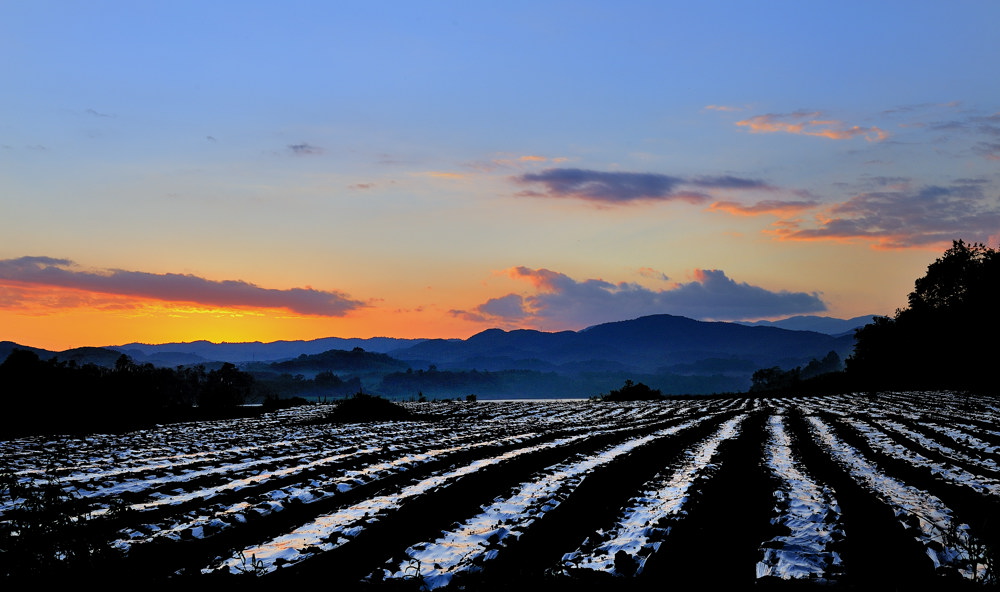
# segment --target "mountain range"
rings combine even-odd
[[[850,355],[854,344],[853,329],[870,321],[870,316],[844,320],[821,317],[798,317],[767,323],[706,322],[665,314],[591,326],[583,330],[554,332],[489,329],[465,339],[328,338],[306,341],[282,341],[267,343],[213,343],[205,341],[151,345],[134,343],[102,348],[78,348],[58,353],[30,347],[42,357],[110,365],[124,352],[137,363],[164,366],[235,363],[262,373],[287,373],[293,369],[307,379],[327,370],[344,379],[361,379],[370,390],[385,387],[425,389],[441,384],[488,385],[501,395],[515,383],[520,395],[616,386],[625,378],[641,380],[668,393],[697,393],[747,389],[754,370],[777,366],[788,370],[835,352],[842,360]],[[352,357],[321,355],[335,350],[383,353],[376,370],[363,355],[355,358],[366,366],[352,370],[343,364]],[[1,342],[0,359],[4,358],[17,343]],[[385,382],[387,375],[411,373]],[[433,382],[425,371],[438,372]],[[443,372],[452,373],[442,382]]]
[[[855,329],[873,322],[874,315],[866,315],[844,320],[830,317],[805,315],[801,316],[795,316],[776,321],[739,322],[749,326],[771,326],[790,330],[813,331],[835,335],[853,334]]]

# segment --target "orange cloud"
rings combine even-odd
[[[842,121],[827,119],[820,119],[821,112],[809,112],[799,111],[788,114],[770,114],[760,115],[736,122],[736,125],[748,128],[751,133],[776,133],[780,132],[801,135],[815,136],[838,140],[851,139],[860,136],[871,142],[882,141],[888,137],[888,133],[877,127],[848,126]]]
[[[540,163],[561,163],[570,160],[565,157],[549,157],[533,154],[517,156],[515,155],[504,154],[500,157],[485,161],[478,161],[467,163],[464,166],[486,173],[491,173],[498,170],[512,169],[515,170],[523,170],[527,167]]]
[[[69,260],[46,257],[22,257],[15,259],[0,260],[0,285],[5,288],[0,308],[14,308],[28,305],[34,309],[92,306],[103,302],[130,303],[148,301],[193,304],[202,309],[282,309],[296,314],[339,317],[367,305],[338,292],[316,290],[312,288],[270,289],[239,280],[218,281],[185,274],[157,274],[137,271],[115,270],[83,270]],[[51,297],[36,290],[53,290]],[[25,289],[37,291],[26,296]]]
[[[811,201],[796,201],[764,200],[752,205],[748,205],[730,201],[715,202],[709,206],[709,210],[719,211],[742,216],[754,216],[766,214],[771,214],[779,216],[789,216],[817,206],[819,202]]]
[[[569,279],[563,274],[544,269],[533,270],[523,266],[518,266],[505,270],[506,275],[513,279],[524,280],[532,284],[536,289],[548,291],[555,291],[560,281]]]

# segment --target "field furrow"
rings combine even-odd
[[[957,573],[965,579],[973,580],[985,578],[986,565],[979,563],[977,557],[970,556],[969,549],[976,547],[977,543],[968,531],[968,525],[959,523],[953,519],[952,510],[938,498],[925,491],[906,484],[883,473],[856,450],[838,437],[827,423],[815,416],[808,418],[817,439],[821,442],[832,457],[851,474],[854,479],[892,507],[898,519],[923,546],[937,571]]]
[[[819,582],[836,581],[843,565],[840,556],[833,548],[844,536],[839,507],[831,489],[810,476],[793,450],[793,443],[785,427],[785,418],[781,415],[772,415],[768,422],[769,435],[766,460],[767,465],[780,482],[780,488],[775,491],[777,516],[771,521],[787,529],[787,533],[776,536],[762,545],[763,557],[757,565],[757,578],[775,577],[787,580],[807,579]]]
[[[602,529],[585,539],[579,548],[563,555],[558,570],[573,577],[578,570],[595,570],[618,576],[634,576],[642,573],[647,558],[657,551],[670,530],[667,520],[680,514],[696,480],[709,478],[712,468],[710,464],[723,441],[738,435],[739,427],[745,416],[738,416],[727,421],[712,435],[684,452],[684,461],[678,466],[669,468],[644,485],[641,495],[631,498],[614,524],[609,529]]]
[[[407,421],[329,423],[330,406],[307,406],[238,419],[166,425],[122,434],[17,439],[0,442],[0,536],[23,547],[40,544],[46,561],[57,561],[66,544],[99,541],[88,570],[121,578],[221,577],[250,574],[276,580],[325,578],[335,587],[510,590],[539,584],[578,589],[657,589],[673,587],[866,589],[934,585],[944,588],[994,582],[1000,539],[1000,407],[995,396],[927,391],[767,397],[709,397],[626,403],[583,401],[503,401],[404,403],[418,415]],[[0,571],[17,573],[10,554],[0,553]]]
[[[696,425],[696,420],[621,443],[583,458],[574,459],[548,468],[536,478],[520,485],[512,495],[497,499],[480,513],[466,520],[436,540],[418,543],[409,547],[404,556],[394,567],[376,574],[375,580],[420,578],[429,589],[446,586],[456,574],[463,571],[474,572],[481,568],[481,564],[494,558],[514,539],[521,537],[526,529],[564,501],[591,471],[659,438],[670,436]]]

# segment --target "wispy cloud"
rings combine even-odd
[[[318,155],[324,153],[324,149],[320,147],[311,145],[311,144],[303,142],[303,143],[288,145],[288,148],[294,155],[299,156]]]
[[[652,279],[667,281],[670,279],[666,274],[661,271],[648,267],[642,267],[637,270],[640,276]]]
[[[798,201],[764,200],[753,204],[747,204],[731,201],[719,201],[710,205],[709,209],[715,211],[721,211],[736,215],[747,216],[754,216],[767,214],[785,216],[795,215],[803,211],[817,207],[820,202],[812,201]]]
[[[723,105],[716,105],[712,104],[704,107],[705,110],[717,111],[726,112],[735,112],[744,110],[744,108],[735,106]]]
[[[500,170],[509,170],[513,171],[529,169],[538,165],[545,163],[560,163],[567,162],[569,159],[565,157],[551,157],[539,155],[514,155],[504,154],[490,160],[482,160],[465,163],[463,166],[484,173],[491,173]]]
[[[867,241],[880,248],[934,248],[960,238],[970,241],[985,242],[1000,230],[1000,204],[996,198],[983,194],[986,183],[976,179],[968,179],[946,186],[930,185],[914,187],[906,183],[895,184],[891,190],[859,193],[846,201],[828,206],[819,212],[814,220],[783,220],[771,231],[776,237],[787,240],[814,240]]]
[[[922,103],[901,105],[882,111],[882,115],[887,116],[902,114],[907,114],[941,108],[952,109],[959,107],[962,103],[959,101],[951,101],[943,103]]]
[[[328,316],[341,316],[366,305],[339,292],[316,290],[312,288],[272,289],[264,288],[239,280],[216,281],[185,274],[157,274],[137,271],[115,270],[83,270],[69,260],[46,257],[23,257],[14,259],[0,260],[0,283],[34,287],[53,287],[102,294],[159,300],[169,302],[183,302],[218,307],[242,307],[286,310],[305,315]],[[0,300],[0,307],[11,304]]]
[[[478,321],[509,325],[528,324],[549,330],[576,329],[599,323],[653,314],[669,313],[700,319],[725,320],[754,319],[819,312],[827,309],[818,293],[773,291],[732,280],[721,270],[696,270],[692,281],[673,285],[670,289],[654,290],[632,283],[613,283],[598,279],[576,280],[564,274],[550,270],[515,267],[505,271],[510,277],[530,283],[536,291],[529,294],[513,293],[489,300],[470,311],[451,311],[456,315]]]
[[[526,173],[512,178],[515,182],[522,185],[541,185],[545,191],[527,190],[518,193],[519,196],[558,198],[573,198],[608,204],[616,204],[647,201],[684,201],[696,204],[706,202],[710,198],[703,190],[716,189],[743,190],[775,190],[763,181],[730,176],[706,176],[686,178],[655,173],[625,172],[610,172],[571,168],[550,168],[537,173]]]
[[[938,154],[950,154],[963,159],[970,153],[992,160],[1000,160],[1000,111],[985,114],[980,111],[966,110],[956,113],[950,108],[943,114],[940,109],[923,111],[919,109],[923,105],[914,107],[913,113],[902,111],[910,115],[910,121],[898,124],[904,128],[912,128],[922,130],[928,134],[920,142],[933,144]]]
[[[881,141],[889,137],[887,132],[875,126],[870,127],[852,126],[841,121],[827,118],[820,111],[797,111],[789,114],[767,114],[754,116],[747,119],[736,122],[736,125],[748,128],[751,133],[775,133],[780,132],[801,135],[824,137],[829,139],[844,140],[860,137],[872,142]]]
[[[110,118],[114,116],[106,113],[99,112],[96,110],[91,108],[85,110],[86,114],[96,117],[103,118]]]
[[[990,160],[1000,160],[1000,143],[990,142],[981,142],[972,149],[978,154]]]

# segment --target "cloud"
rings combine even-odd
[[[287,147],[295,156],[319,155],[324,153],[324,149],[304,142],[303,143],[290,145]]]
[[[772,214],[780,216],[790,216],[818,206],[820,202],[812,201],[796,201],[764,200],[752,205],[748,205],[732,201],[718,201],[709,206],[709,210],[726,212],[731,214],[745,216],[754,216],[766,214]]]
[[[933,143],[938,154],[949,154],[948,150],[944,147],[954,143],[957,149],[951,149],[951,155],[964,159],[970,152],[991,160],[1000,160],[1000,145],[997,141],[1000,137],[1000,112],[986,114],[966,111],[947,119],[926,117],[921,121],[913,121],[898,125],[902,127],[921,128],[933,132],[942,132],[923,142]]]
[[[973,148],[974,152],[990,160],[1000,160],[1000,143],[990,142],[981,142]]]
[[[463,166],[483,173],[490,173],[500,170],[523,170],[530,167],[544,163],[562,163],[570,160],[565,157],[550,157],[538,155],[524,155],[518,156],[514,155],[504,154],[499,157],[486,161],[477,161],[465,163]]]
[[[904,114],[942,108],[950,109],[954,109],[961,106],[961,101],[952,101],[943,103],[923,103],[902,105],[882,111],[882,115],[887,116],[899,114]]]
[[[826,311],[826,305],[817,293],[773,291],[732,280],[720,270],[695,270],[694,281],[676,284],[669,289],[652,290],[633,283],[613,283],[598,279],[575,280],[564,274],[550,270],[515,267],[505,271],[510,277],[530,283],[536,291],[530,294],[511,294],[492,299],[470,311],[452,311],[457,315],[473,320],[521,326],[527,324],[551,330],[577,329],[599,323],[664,313],[679,315],[698,319],[729,320],[756,319]]]
[[[857,240],[868,241],[880,248],[935,248],[960,238],[973,242],[984,242],[1000,230],[1000,200],[984,196],[982,180],[970,179],[963,182],[956,182],[949,186],[932,185],[913,187],[908,184],[898,185],[895,190],[859,193],[847,201],[829,206],[818,213],[814,221],[784,220],[770,233],[783,240]]]
[[[829,119],[823,119],[823,114],[818,111],[809,112],[805,111],[798,111],[787,114],[770,114],[760,115],[736,122],[736,125],[746,127],[753,133],[772,133],[781,132],[802,135],[815,136],[838,140],[852,139],[860,136],[871,142],[882,141],[888,137],[888,133],[877,127],[849,126],[841,121]]]
[[[744,109],[741,107],[721,105],[708,105],[703,108],[706,110],[710,110],[726,112],[732,112],[741,111]]]
[[[570,168],[550,168],[537,173],[528,173],[512,178],[517,183],[523,185],[542,185],[546,191],[527,190],[518,193],[519,196],[536,197],[573,198],[596,202],[614,204],[647,201],[666,201],[679,200],[697,204],[708,201],[708,197],[701,189],[775,190],[763,181],[729,176],[708,176],[685,178],[655,173],[609,172]]]
[[[639,276],[640,275],[647,278],[665,281],[667,281],[670,279],[667,275],[660,271],[649,267],[642,267],[638,269]]]
[[[283,290],[262,288],[240,280],[217,281],[186,274],[156,274],[136,271],[112,270],[89,271],[80,269],[70,260],[45,257],[23,257],[15,259],[0,260],[0,282],[24,286],[61,288],[108,295],[144,298],[172,302],[182,302],[221,307],[239,307],[283,309],[301,314],[320,316],[343,316],[351,311],[366,306],[362,302],[354,300],[342,293],[304,288],[296,288]],[[0,307],[9,303],[0,302]]]

